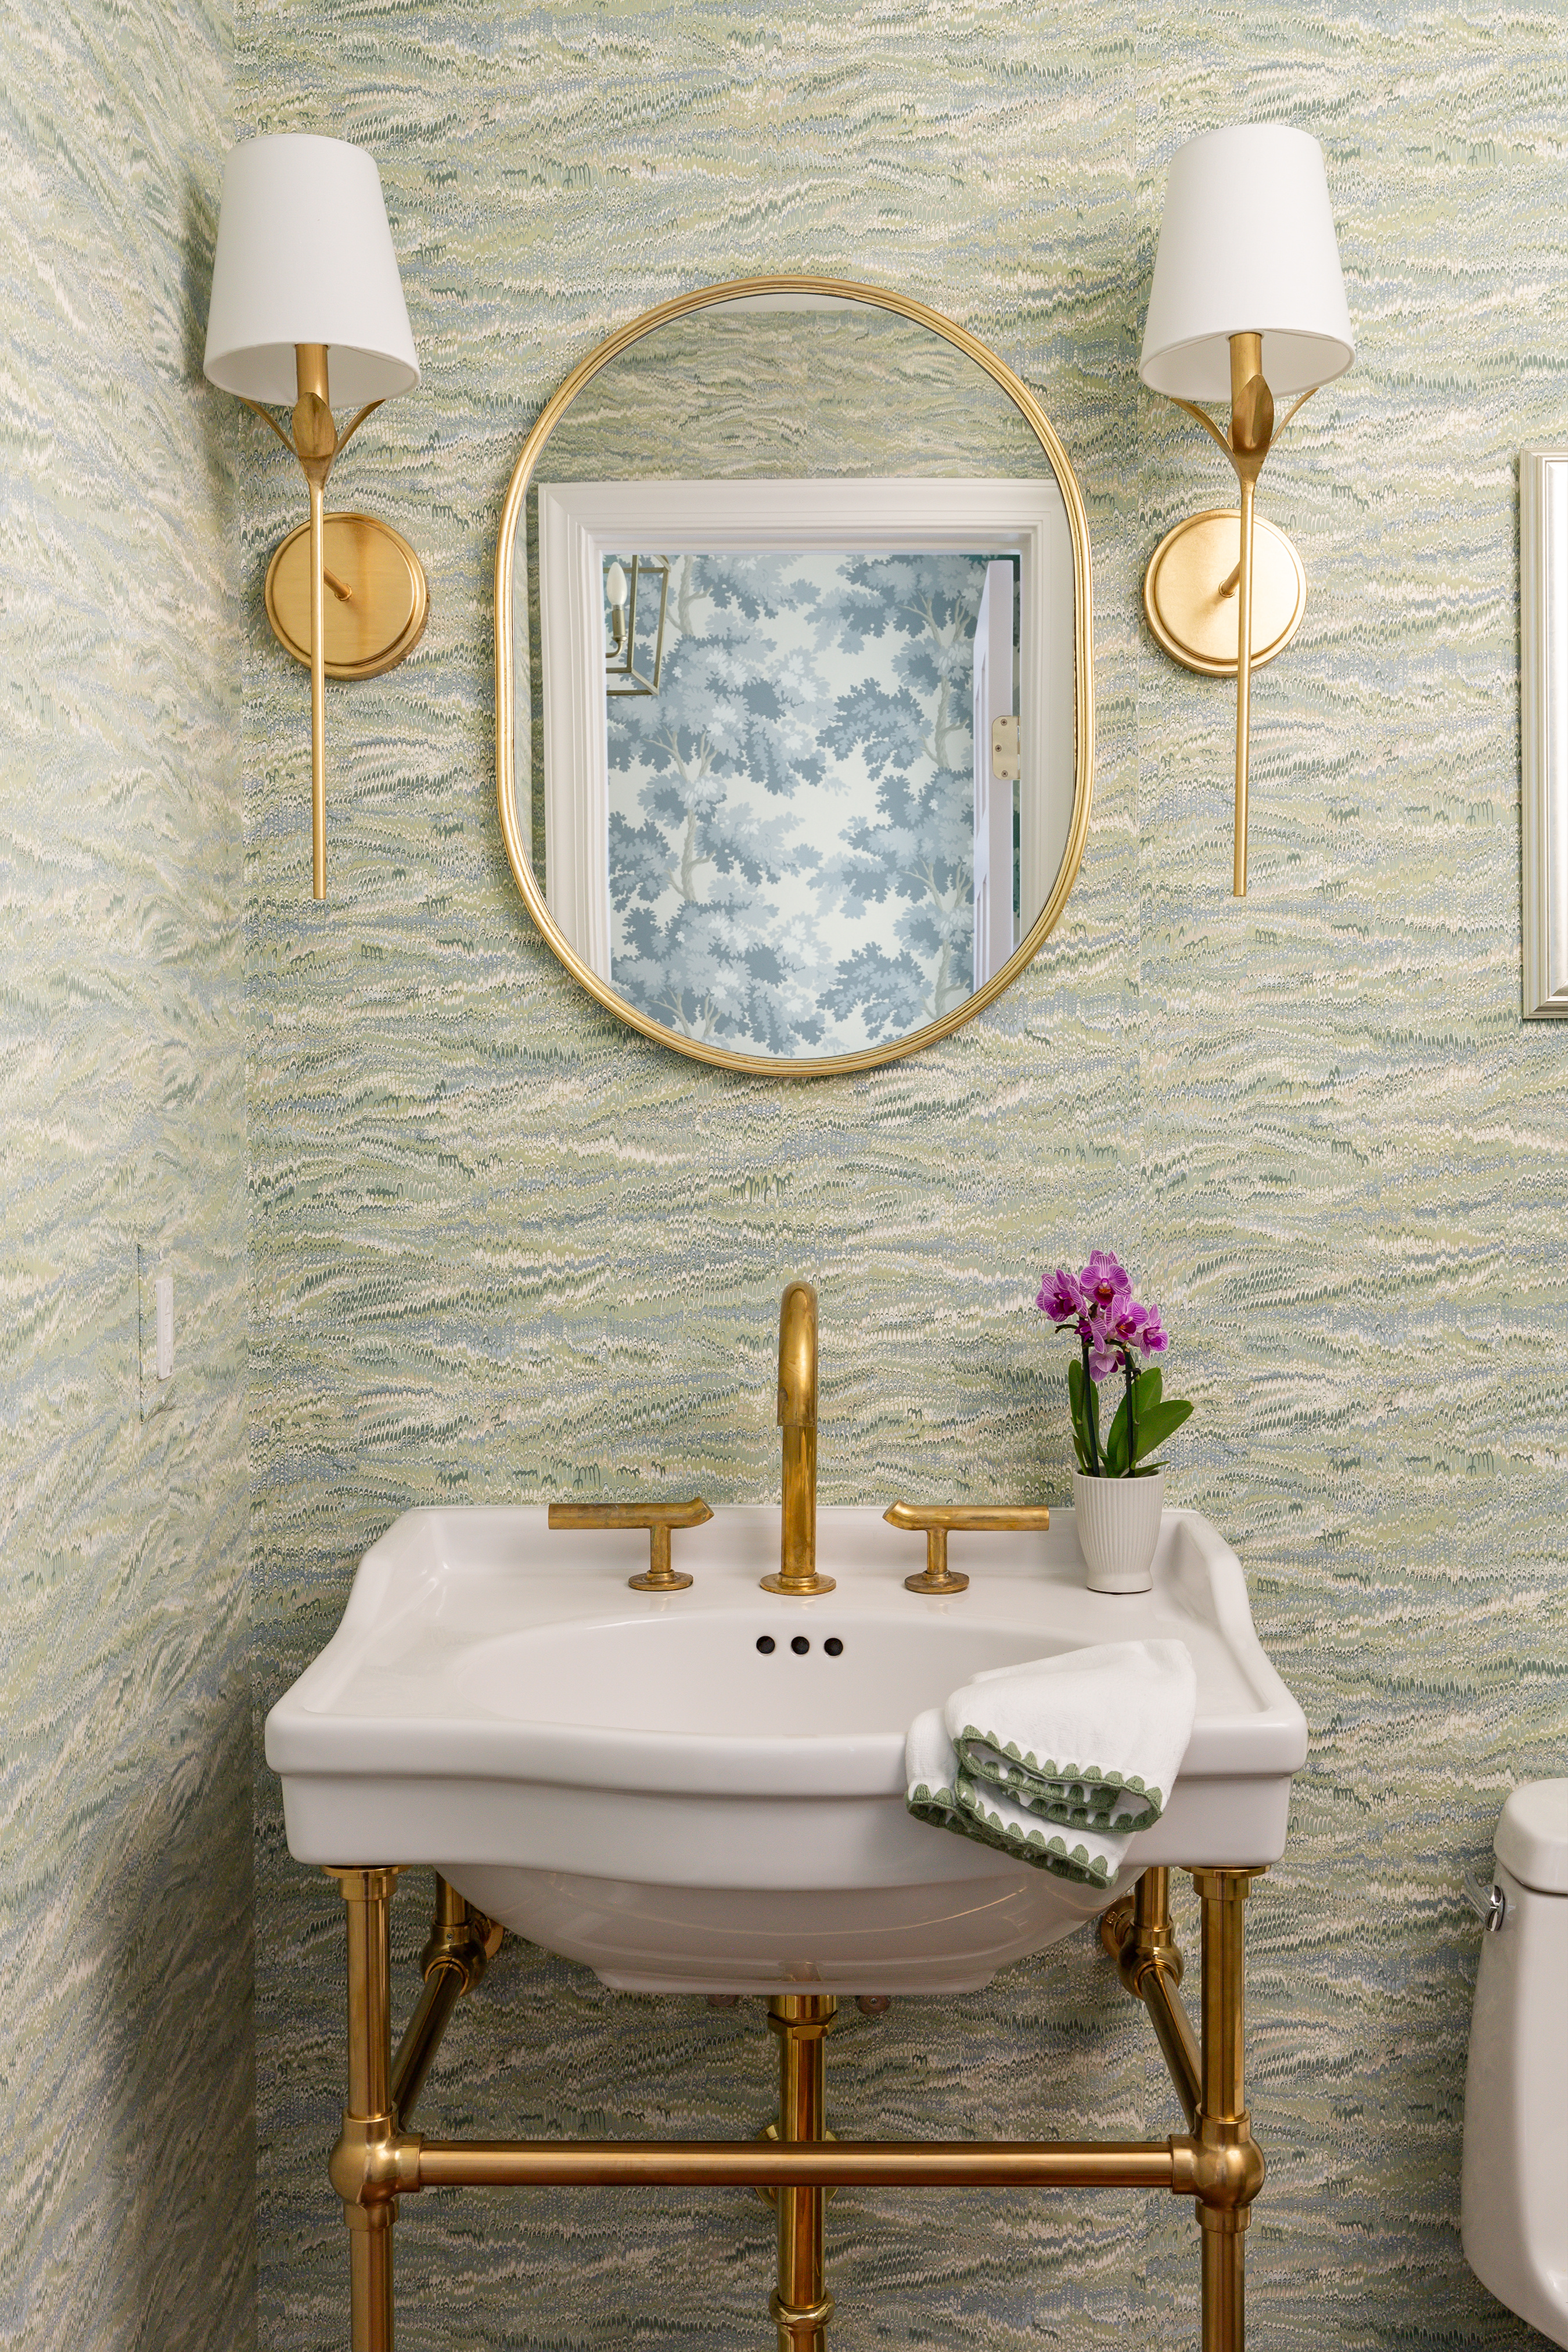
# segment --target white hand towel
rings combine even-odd
[[[915,1719],[906,1739],[907,1807],[915,1819],[957,1832],[1054,1874],[1101,1889],[1114,1879],[1128,1840],[1099,1836],[1075,1838],[1070,1847],[1062,1833],[1022,1809],[990,1783],[977,1782],[962,1769],[947,1731],[942,1708],[932,1708]]]
[[[1187,1647],[1176,1640],[1108,1644],[984,1673],[953,1693],[943,1708],[916,1719],[906,1744],[907,1802],[915,1817],[963,1832],[1065,1877],[1099,1887],[1109,1886],[1121,1864],[1131,1835],[1159,1818],[1190,1739],[1195,1710],[1195,1676]]]

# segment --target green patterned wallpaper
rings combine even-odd
[[[1463,2266],[1456,2227],[1463,2062],[1478,1932],[1455,1891],[1515,1779],[1562,1768],[1564,1732],[1568,1036],[1520,1024],[1514,451],[1568,424],[1568,67],[1559,12],[1489,5],[1251,10],[914,0],[541,6],[274,4],[242,16],[234,102],[242,125],[342,131],[380,158],[426,382],[366,426],[336,494],[382,509],[422,548],[433,578],[429,635],[403,670],[331,698],[330,904],[309,902],[305,693],[247,604],[255,1683],[258,1715],[331,1632],[361,1550],[409,1503],[533,1497],[667,1478],[721,1500],[776,1491],[772,1355],[779,1289],[799,1273],[822,1287],[824,1495],[875,1501],[906,1487],[1059,1496],[1067,1469],[1058,1360],[1030,1304],[1042,1267],[1114,1244],[1168,1314],[1174,1372],[1200,1407],[1173,1476],[1240,1549],[1262,1634],[1313,1727],[1287,1860],[1253,1899],[1252,2109],[1271,2170],[1250,2238],[1254,2340],[1303,2347],[1525,2344]],[[610,327],[694,282],[769,267],[882,278],[961,318],[1039,388],[1086,489],[1094,544],[1100,751],[1095,822],[1078,891],[1027,982],[935,1051],[866,1077],[804,1085],[723,1077],[626,1036],[574,991],[534,935],[510,881],[492,807],[489,570],[501,495],[524,431],[552,384]],[[1296,536],[1311,582],[1303,635],[1256,688],[1252,896],[1230,900],[1228,695],[1165,664],[1140,625],[1141,565],[1184,507],[1226,496],[1215,453],[1134,373],[1165,158],[1184,133],[1247,116],[1300,121],[1323,138],[1360,346],[1356,369],[1307,408],[1264,477],[1264,508]],[[411,2200],[397,2229],[405,2348],[710,2347],[766,2342],[768,2214],[749,2197],[549,2193]],[[840,2347],[1193,2344],[1196,2231],[1173,2200],[884,2193],[836,2200],[829,2227]],[[1086,1936],[967,1998],[851,2021],[830,2060],[835,2120],[850,2132],[1165,2132],[1174,2118],[1151,2040]],[[426,2128],[729,2133],[766,2116],[770,2052],[758,2014],[611,1995],[580,1972],[509,1942],[427,2092]],[[345,2237],[322,2171],[342,2095],[338,1897],[285,1854],[276,1784],[257,1762],[261,2341],[281,2348],[342,2341]],[[246,579],[301,508],[279,452],[245,427]],[[399,1999],[410,1999],[425,1888],[399,1896]]]
[[[4,1177],[0,1201],[6,1323],[0,1497],[0,2102],[7,2150],[0,2207],[0,2345],[14,2352],[238,2352],[254,2338],[254,2168],[246,1438],[243,888],[236,420],[201,379],[206,289],[233,62],[227,0],[152,0],[132,10],[93,0],[16,0],[0,26],[0,461],[5,474],[0,589]],[[154,1243],[175,1282],[176,1374],[163,1406],[143,1423],[139,1406],[136,1244]]]

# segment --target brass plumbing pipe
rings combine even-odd
[[[1172,1925],[1169,1904],[1169,1870],[1153,1866],[1142,1873],[1131,1896],[1124,1897],[1101,1919],[1101,1942],[1115,1961],[1125,1989],[1144,2003],[1191,2131],[1196,2128],[1201,2101],[1200,2054],[1193,2028],[1178,1991],[1184,1966]]]
[[[466,1899],[437,1873],[435,1914],[431,1932],[421,1954],[424,1990],[404,2033],[392,2066],[391,2098],[401,2126],[406,2127],[458,2000],[476,1986],[500,1945],[504,1931],[467,1904]]]

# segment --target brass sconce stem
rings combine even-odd
[[[1176,396],[1175,404],[1193,416],[1224,452],[1237,476],[1239,497],[1237,562],[1215,586],[1212,572],[1205,582],[1201,557],[1165,561],[1191,533],[1224,532],[1230,519],[1219,512],[1193,517],[1168,534],[1148,566],[1144,607],[1158,640],[1178,661],[1206,674],[1229,673],[1228,655],[1223,660],[1205,633],[1226,599],[1235,596],[1237,700],[1233,887],[1237,898],[1247,895],[1248,850],[1250,687],[1252,667],[1277,654],[1296,632],[1304,604],[1304,576],[1293,550],[1270,525],[1260,527],[1289,565],[1274,558],[1278,578],[1265,588],[1264,645],[1258,644],[1256,491],[1258,476],[1272,446],[1310,393],[1300,395],[1277,427],[1272,396],[1262,372],[1262,335],[1249,331],[1228,338],[1231,385],[1231,421],[1226,436],[1194,402]]]
[[[326,896],[325,872],[324,520],[324,487],[320,481],[311,478],[308,483],[310,509],[311,611],[311,661],[310,682],[312,741],[312,896],[321,902]]]
[[[307,479],[310,515],[311,728],[312,733],[312,894],[318,902],[325,899],[324,489],[338,444],[331,410],[326,345],[296,345],[297,404],[293,413],[294,448]]]
[[[1252,640],[1255,497],[1257,479],[1271,442],[1274,417],[1273,400],[1262,373],[1261,334],[1249,332],[1232,335],[1229,343],[1232,407],[1229,455],[1237,477],[1240,500],[1237,614],[1237,724],[1235,788],[1234,896],[1244,897],[1247,891],[1247,854],[1250,676]]]
[[[1249,731],[1255,480],[1243,476],[1240,484],[1240,538],[1235,792],[1233,896],[1246,896],[1247,880]]]
[[[332,465],[363,421],[382,404],[379,400],[366,403],[339,435],[331,410],[327,345],[300,343],[295,346],[297,400],[291,415],[291,436],[258,402],[245,397],[244,404],[263,419],[300,466],[306,480],[309,503],[310,576],[309,586],[310,695],[312,750],[312,896],[318,902],[325,899],[325,629],[324,588],[326,583],[324,492]],[[333,577],[334,594],[344,604],[352,602],[352,591]],[[411,646],[423,625],[423,609],[408,642]]]

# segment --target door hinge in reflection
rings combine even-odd
[[[1021,756],[1018,716],[1005,713],[994,719],[992,724],[992,773],[995,779],[1003,781],[1018,780],[1021,774]]]

